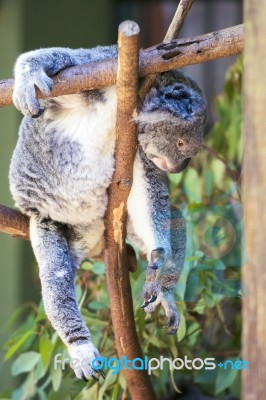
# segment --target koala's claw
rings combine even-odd
[[[153,295],[149,300],[149,304],[154,302],[154,300],[155,302],[158,296],[157,295]]]
[[[105,380],[106,377],[104,371],[101,369],[97,370],[99,369],[92,368],[95,373],[98,374]],[[92,376],[92,378],[97,381],[100,379],[96,376],[95,377],[95,374],[92,375]]]
[[[146,301],[144,301],[140,307],[141,308],[145,308],[149,303]]]
[[[172,295],[168,293],[167,294],[162,296],[162,299],[161,304],[165,311],[166,317],[166,322],[164,326],[164,328],[168,329],[168,330],[167,334],[172,335],[176,333],[180,323],[180,316],[177,308]]]
[[[91,376],[95,381],[99,381],[99,377],[98,379],[93,373]]]
[[[167,333],[170,335],[172,335],[176,333],[179,325],[180,318],[179,317],[179,313],[171,315],[169,318],[167,318],[165,325],[162,327],[169,330],[168,331]]]
[[[98,371],[100,375],[101,375],[104,380],[105,380],[106,376],[103,370],[101,369],[99,370]]]
[[[32,115],[32,118],[37,118],[41,116],[44,112],[45,110],[46,109],[42,107],[40,108],[38,113],[34,115]]]
[[[149,299],[144,301],[142,305],[139,307],[144,308],[148,306],[148,305],[156,301],[156,300],[158,296],[156,295],[152,295]]]
[[[83,381],[88,382],[89,381],[86,377],[84,373],[82,371],[81,377]]]

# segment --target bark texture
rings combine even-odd
[[[108,291],[110,297],[112,320],[114,328],[116,347],[119,358],[126,357],[131,360],[138,357],[143,357],[137,334],[135,325],[128,264],[127,262],[125,241],[126,233],[126,222],[127,214],[126,209],[127,199],[131,188],[133,176],[133,165],[137,147],[137,130],[136,125],[132,120],[137,107],[138,70],[139,64],[139,28],[137,24],[131,21],[126,21],[119,26],[118,49],[118,68],[116,88],[117,92],[117,123],[116,127],[117,137],[115,153],[116,167],[108,193],[108,207],[106,217],[106,246],[104,258],[105,259]],[[148,376],[147,371],[131,370],[123,369],[132,400],[156,399]]]
[[[234,55],[242,52],[244,43],[243,25],[239,25],[233,27],[191,38],[174,40],[154,46],[140,52],[140,57],[139,76],[143,77],[148,75],[203,62],[223,57]],[[117,72],[117,59],[110,59],[103,62],[91,63],[81,66],[67,68],[54,77],[54,87],[50,95],[55,97],[60,95],[71,94],[86,90],[98,88],[115,84]],[[13,79],[0,81],[0,107],[5,105],[12,104]],[[38,90],[37,97],[44,97]]]
[[[266,271],[265,267],[266,253],[266,247],[264,230],[266,225],[266,213],[264,208],[266,203],[266,120],[265,116],[266,102],[265,88],[266,84],[266,27],[265,23],[266,5],[265,0],[245,0],[245,16],[246,40],[244,56],[244,106],[245,110],[244,117],[244,136],[245,140],[243,185],[246,253],[243,258],[247,261],[242,271],[243,281],[243,320],[242,343],[242,357],[249,362],[249,370],[243,369],[242,374],[242,400],[257,400],[266,398],[266,320],[265,316],[266,302],[265,292],[266,284]]]

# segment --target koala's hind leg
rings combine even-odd
[[[39,265],[39,271],[41,283],[44,306],[49,320],[67,347],[71,358],[79,359],[78,365],[73,367],[77,377],[86,380],[90,378],[97,378],[91,364],[94,358],[99,357],[99,353],[96,347],[92,344],[90,333],[82,319],[75,296],[74,282],[76,265],[74,265],[74,258],[68,243],[66,232],[66,227],[47,218],[32,216],[30,220],[30,233],[32,245],[35,255]]]
[[[138,245],[138,242],[143,244],[142,248],[146,252],[148,259],[148,263],[145,282],[142,295],[144,299],[143,307],[145,311],[149,313],[154,311],[157,305],[161,305],[165,312],[167,319],[166,325],[169,329],[168,333],[171,334],[175,333],[178,327],[180,319],[173,292],[183,267],[186,242],[186,235],[184,223],[180,210],[171,211],[167,183],[165,179],[165,174],[160,171],[154,164],[139,153],[135,159],[134,170],[133,185],[129,196],[128,203],[129,224],[128,225],[128,238]]]

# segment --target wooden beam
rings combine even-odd
[[[257,400],[266,398],[266,299],[265,293],[266,287],[266,269],[265,265],[266,255],[266,236],[264,232],[266,225],[266,119],[265,115],[266,105],[266,97],[265,93],[266,83],[266,27],[265,23],[266,7],[266,0],[245,0],[245,16],[246,38],[244,58],[244,123],[244,161],[243,186],[246,254],[244,253],[246,264],[242,269],[243,283],[243,322],[242,345],[242,358],[249,362],[249,370],[244,368],[242,372],[242,400]]]

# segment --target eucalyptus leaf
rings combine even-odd
[[[50,362],[53,349],[54,345],[47,335],[42,335],[39,342],[39,352],[40,350],[42,360],[45,370],[48,368]]]
[[[7,352],[4,358],[4,362],[5,361],[12,357],[19,348],[25,343],[27,339],[33,335],[35,335],[35,331],[34,331],[31,329],[23,334],[19,339],[19,340],[12,345]]]
[[[33,351],[30,351],[20,354],[13,363],[11,367],[11,372],[13,376],[14,376],[18,375],[22,373],[31,371],[41,359],[41,354]]]
[[[216,381],[215,386],[215,394],[217,395],[223,391],[231,386],[236,378],[239,372],[237,369],[228,369],[220,368],[218,372]]]

